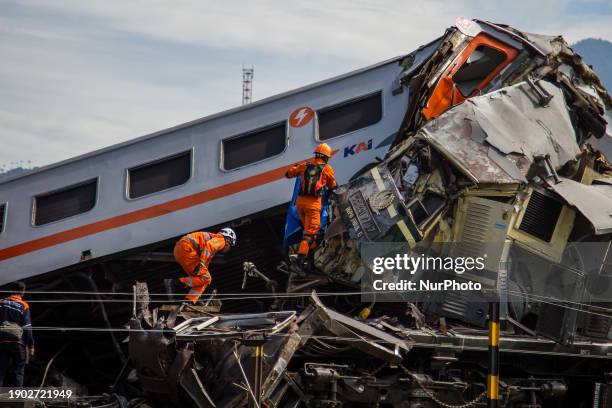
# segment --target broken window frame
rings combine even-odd
[[[474,38],[461,53],[455,65],[454,63],[451,71],[444,76],[449,76],[454,85],[456,85],[453,79],[455,75],[465,64],[471,55],[475,52],[478,47],[483,45],[501,52],[507,57],[489,73],[474,89],[471,93],[465,96],[461,93],[461,97],[468,98],[482,91],[511,61],[515,59],[518,54],[518,50],[484,33],[481,33]]]
[[[432,192],[426,192],[422,198],[414,198],[404,205],[406,213],[411,217],[414,223],[421,232],[425,231],[430,223],[446,208],[448,201],[445,197],[436,193]],[[443,199],[442,204],[432,212],[429,212],[424,204],[423,204],[426,193],[434,194],[438,196]],[[417,222],[417,221],[412,210],[412,208],[415,204],[419,205],[427,215],[421,222]]]
[[[188,340],[200,338],[223,337],[230,337],[241,331],[246,331],[273,334],[277,333],[287,327],[296,320],[297,316],[296,311],[273,311],[269,312],[248,314],[232,314],[190,318],[179,324],[173,329],[178,340]],[[254,328],[248,329],[238,329],[229,332],[216,326],[228,320],[242,320],[246,321],[260,318],[268,318],[274,320],[274,324],[267,327]]]
[[[273,159],[281,155],[286,152],[289,144],[288,136],[289,128],[286,120],[267,125],[220,140],[220,158],[219,169],[224,172],[230,172],[239,170],[249,166],[261,163],[265,161]],[[284,135],[283,141],[285,142],[282,150],[272,155],[246,163],[236,167],[226,168],[226,143],[237,139],[256,136],[258,134],[278,127],[283,127]]]
[[[49,191],[33,196],[31,208],[31,227],[43,227],[77,217],[87,213],[93,210],[97,206],[99,197],[99,177],[95,177],[87,180]],[[95,187],[93,193],[94,195],[91,206],[85,210],[72,214],[41,223],[38,218],[40,207],[39,199],[42,199],[71,190],[91,185],[92,183]]]
[[[498,74],[502,72],[518,55],[519,51],[514,47],[499,40],[485,33],[480,33],[471,40],[439,78],[422,111],[423,116],[428,120],[433,119],[452,107],[478,94],[490,84]],[[464,96],[458,89],[452,78],[462,67],[476,49],[480,45],[484,45],[502,52],[506,55],[505,60],[489,73],[468,96]]]
[[[320,142],[324,142],[348,135],[358,131],[380,123],[384,116],[384,107],[383,90],[381,89],[363,95],[339,102],[316,110],[316,122],[317,130],[315,139]],[[360,127],[329,137],[321,137],[321,115],[344,107],[364,101],[373,97],[377,97],[380,103],[380,114],[376,121]]]
[[[494,73],[498,70],[501,65],[508,59],[508,54],[502,50],[496,47],[494,47],[488,44],[478,44],[457,70],[452,74],[452,78],[455,90],[456,90],[465,98],[472,96],[477,91],[481,91],[483,87],[483,82]],[[456,79],[457,75],[461,73],[463,69],[468,69],[470,64],[469,60],[481,47],[492,51],[498,55],[492,56],[501,58],[493,70],[489,71],[487,75],[480,77],[480,81],[474,85],[470,85],[470,91],[465,93],[461,90],[461,83],[458,83]]]
[[[4,233],[6,227],[8,208],[8,202],[2,202],[4,203],[0,203],[0,235]]]
[[[193,148],[167,156],[162,157],[152,161],[148,161],[135,166],[130,167],[126,169],[125,184],[125,198],[130,201],[144,198],[178,188],[188,183],[193,178],[194,170],[194,159],[195,155],[194,148]],[[144,169],[145,168],[157,165],[161,163],[176,159],[183,156],[189,156],[189,176],[182,183],[174,185],[158,190],[146,193],[146,194],[136,196],[132,196],[131,192],[132,182],[132,176],[131,172]]]

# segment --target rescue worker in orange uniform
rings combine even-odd
[[[298,256],[297,263],[298,267],[303,266],[310,249],[314,248],[316,244],[316,240],[320,227],[320,219],[322,207],[322,194],[325,187],[331,190],[336,187],[336,181],[333,168],[327,161],[333,156],[333,151],[329,145],[323,143],[316,147],[313,159],[295,165],[286,172],[286,177],[289,178],[301,177],[301,183],[295,205],[302,223],[303,229],[303,238],[298,247]]]
[[[194,303],[198,301],[201,295],[212,280],[208,267],[210,262],[218,252],[227,253],[236,243],[237,238],[233,229],[229,228],[223,228],[217,233],[213,233],[201,231],[188,234],[182,237],[176,244],[174,248],[174,255],[175,259],[181,266],[188,276],[177,279],[164,279],[167,295],[171,295],[181,291],[178,288],[187,289],[186,299]]]

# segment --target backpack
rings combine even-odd
[[[321,177],[322,172],[326,164],[318,164],[308,163],[305,169],[302,183],[300,187],[299,195],[317,196],[321,196],[322,192]]]
[[[12,340],[21,341],[23,334],[23,328],[15,322],[5,321],[0,324],[0,337],[6,338]]]

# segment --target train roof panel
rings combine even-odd
[[[247,105],[243,105],[232,108],[168,128],[122,142],[54,163],[37,168],[31,171],[6,178],[0,181],[0,185],[5,184],[49,170],[58,167],[105,153],[136,143],[162,136],[175,131],[187,128],[229,115],[244,111],[291,96],[296,95],[347,78],[361,74],[381,67],[393,63],[399,63],[406,55],[400,55],[366,67],[300,87],[292,90],[268,97],[258,101],[253,102]],[[415,51],[420,51],[424,46]]]

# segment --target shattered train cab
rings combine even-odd
[[[243,289],[249,277],[264,280],[274,299],[267,312],[227,315],[207,304],[194,313],[195,306],[155,310],[152,316],[145,308],[135,315],[131,327],[144,331],[130,334],[130,353],[145,393],[154,401],[197,406],[335,407],[390,406],[417,408],[484,406],[487,387],[488,304],[498,301],[501,314],[500,407],[556,407],[609,406],[612,341],[612,273],[612,167],[598,146],[610,145],[608,119],[612,100],[593,71],[560,38],[521,33],[511,27],[461,19],[445,35],[404,58],[399,83],[411,95],[400,129],[386,157],[367,164],[333,192],[329,214],[331,220],[304,276],[295,274],[282,262],[276,272],[286,273],[286,282],[276,282],[250,262],[244,264]],[[376,255],[405,254],[422,259],[431,255],[455,261],[451,269],[422,264],[406,277],[414,282],[425,277],[436,285],[451,278],[460,285],[474,281],[480,286],[469,290],[397,290],[389,299],[387,291],[371,292],[374,273],[373,247]],[[405,277],[392,267],[379,276],[396,287]],[[480,259],[481,267],[475,272],[456,259]]]
[[[606,130],[612,100],[594,73],[560,38],[523,34],[511,28],[484,22],[459,19],[456,28],[450,29],[444,37],[431,45],[437,48],[426,61],[416,61],[410,54],[404,61],[403,81],[413,96],[404,120],[402,136],[382,162],[371,164],[368,170],[353,176],[352,181],[337,190],[336,222],[326,231],[330,249],[341,231],[348,232],[349,241],[341,241],[353,251],[359,251],[363,243],[396,241],[421,248],[475,239],[483,244],[510,241],[551,262],[560,262],[568,241],[606,241],[610,219],[608,212],[610,165],[596,146],[611,139]],[[320,248],[320,266],[331,271],[327,254]],[[485,212],[479,220],[472,217],[476,208]],[[492,225],[473,225],[474,222],[488,222]],[[571,198],[570,190],[578,194]]]
[[[338,251],[337,244],[356,255],[362,246],[372,242],[394,242],[419,254],[431,251],[444,255],[477,257],[487,253],[486,270],[498,271],[501,265],[509,265],[504,282],[493,276],[495,286],[518,294],[553,297],[556,284],[559,290],[564,290],[568,279],[584,288],[588,281],[605,279],[598,272],[597,266],[606,265],[612,224],[609,212],[612,207],[612,193],[609,164],[587,144],[578,145],[562,90],[552,83],[541,81],[536,84],[521,83],[475,98],[448,111],[426,125],[396,147],[385,160],[340,189],[337,223],[343,225],[349,240],[337,233],[344,228],[329,228],[328,247]],[[461,295],[451,292],[449,298],[435,304],[424,303],[428,310],[484,327],[486,320],[486,303],[479,308],[467,300],[473,293]],[[550,315],[528,313],[521,298],[521,306],[514,308],[509,316],[518,323],[524,317],[548,320]],[[573,335],[562,330],[550,333],[538,319],[534,331],[567,342]],[[568,301],[589,302],[576,287]],[[546,282],[543,275],[552,267],[561,268],[552,275],[554,282]],[[562,268],[573,270],[573,275],[564,277]],[[544,106],[539,91],[550,97]],[[565,315],[558,316],[560,328],[564,323]],[[576,259],[586,252],[591,259]],[[320,248],[322,259],[326,257],[325,248]],[[357,282],[360,276],[345,276]]]
[[[449,30],[429,59],[416,66],[410,55],[405,61],[404,82],[414,97],[405,118],[403,136],[382,161],[373,164],[335,192],[335,220],[326,231],[326,241],[319,249],[314,263],[332,279],[363,290],[372,290],[372,246],[420,257],[432,254],[447,259],[484,257],[484,272],[477,274],[424,268],[408,278],[418,283],[417,277],[439,282],[452,278],[459,283],[480,282],[485,290],[403,293],[392,300],[409,302],[406,313],[413,317],[412,328],[429,328],[417,337],[444,355],[444,343],[485,346],[488,302],[499,299],[504,330],[502,352],[515,365],[509,376],[531,376],[537,371],[552,376],[561,369],[571,373],[572,358],[551,364],[545,356],[600,356],[606,361],[612,350],[611,302],[612,166],[597,146],[609,143],[611,98],[594,73],[559,37],[536,36],[483,22],[458,21],[457,30]],[[391,306],[385,303],[385,291],[367,298],[364,317],[373,322],[387,319]],[[605,380],[597,375],[610,369],[609,361],[572,372],[592,378],[588,384]],[[577,386],[567,377],[557,376],[567,395],[553,404],[574,399]],[[527,364],[517,355],[538,349],[541,357]],[[399,272],[386,271],[385,279],[396,284],[404,278]],[[518,391],[523,380],[506,378],[508,385],[514,381]],[[471,333],[470,341],[463,337],[459,333]],[[552,397],[542,393],[533,400]]]

